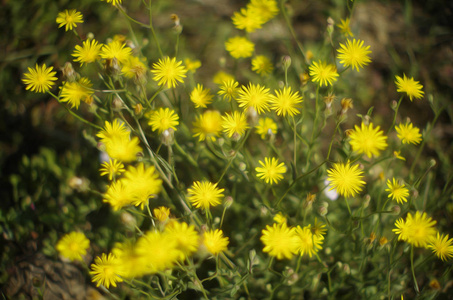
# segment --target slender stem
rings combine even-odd
[[[352,213],[348,202],[348,198],[346,197],[344,197],[345,202],[347,206],[350,216],[352,216]]]
[[[294,172],[297,176],[297,169],[296,165],[297,153],[296,149],[297,143],[295,142],[297,142],[296,138],[297,134],[296,128],[296,124],[294,116],[292,116],[292,118],[294,126]]]
[[[399,100],[396,108],[395,109],[394,117],[392,123],[392,124],[389,128],[387,132],[387,136],[389,133],[393,128],[396,122],[397,114],[400,106],[402,102],[403,96],[401,96]]]
[[[302,62],[304,63],[305,67],[308,66],[307,60],[305,54],[304,55],[304,50],[302,45],[298,40],[293,27],[291,23],[291,21],[284,6],[284,4],[285,0],[281,0],[280,3],[281,11],[292,37],[296,43],[299,49],[303,59]]]
[[[415,246],[411,245],[411,251],[410,255],[411,265],[411,270],[414,283],[414,287],[417,294],[419,294],[419,287],[416,279],[414,267],[414,263],[413,259],[414,253],[414,247]]]
[[[158,51],[162,59],[164,57],[163,53],[160,47],[160,45],[153,27],[152,20],[152,8],[151,10],[152,4],[152,0],[149,0],[149,27],[151,31],[152,37],[154,40],[158,49]]]

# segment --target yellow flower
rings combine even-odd
[[[362,180],[363,176],[363,171],[359,169],[359,164],[352,166],[348,163],[334,163],[331,169],[327,170],[328,176],[327,180],[329,181],[330,190],[336,189],[337,192],[341,195],[348,197],[352,196],[353,197],[361,191],[364,184],[366,183]]]
[[[159,176],[154,166],[145,167],[144,163],[140,163],[136,167],[130,166],[124,174],[124,183],[128,188],[131,192],[132,205],[140,206],[142,210],[147,203],[150,198],[155,198],[157,194],[161,191],[162,187],[162,181]]]
[[[100,58],[100,52],[103,45],[104,44],[99,44],[97,43],[99,42],[94,39],[90,40],[83,41],[82,46],[78,45],[75,46],[75,50],[72,56],[75,57],[74,61],[79,62],[82,67],[84,63],[91,63],[95,61]]]
[[[326,64],[328,63],[320,61],[317,63],[318,62],[313,62],[309,67],[309,74],[312,79],[313,82],[318,82],[318,84],[322,87],[323,85],[327,86],[330,85],[337,80],[338,75],[337,70],[335,66],[331,64]]]
[[[235,111],[232,113],[226,113],[226,115],[222,117],[223,121],[222,124],[223,130],[227,135],[230,139],[233,135],[238,138],[242,136],[245,132],[245,130],[249,128],[247,121],[246,115],[242,112]]]
[[[204,89],[202,84],[198,84],[197,85],[192,91],[190,95],[190,97],[191,101],[195,104],[195,108],[206,108],[208,103],[209,104],[213,102],[212,101],[213,96],[210,92],[210,89]]]
[[[167,108],[160,108],[153,111],[148,115],[149,120],[148,123],[152,128],[153,132],[157,130],[159,134],[160,134],[166,130],[170,129],[170,128],[176,131],[176,126],[179,125],[179,117],[174,110]]]
[[[299,226],[296,227],[295,234],[297,242],[297,252],[302,256],[307,253],[311,258],[313,254],[318,252],[318,250],[322,249],[322,245],[324,238],[322,235],[314,235],[311,230],[309,225],[302,228]]]
[[[22,78],[23,83],[26,84],[26,90],[30,90],[34,92],[40,93],[44,93],[48,91],[53,87],[54,83],[57,79],[57,77],[53,76],[57,74],[56,73],[51,65],[48,69],[45,64],[39,67],[37,63],[34,70],[29,67],[28,70],[29,72],[24,74],[24,78]]]
[[[279,213],[275,215],[273,219],[276,223],[280,224],[283,223],[287,223],[287,219],[280,211]]]
[[[154,215],[157,220],[162,223],[166,222],[169,218],[170,214],[170,208],[162,206],[159,207],[154,209],[153,212]]]
[[[78,81],[70,82],[65,82],[62,88],[61,87],[61,92],[58,99],[62,102],[67,102],[71,105],[71,109],[75,107],[77,110],[81,101],[89,102],[88,101],[94,92],[92,88],[92,84],[88,78],[82,76]]]
[[[250,10],[254,11],[255,13],[261,17],[264,23],[270,20],[275,17],[278,13],[279,11],[277,1],[273,0],[251,0],[247,5],[247,9]]]
[[[401,204],[404,202],[407,202],[407,198],[409,195],[409,190],[404,186],[406,185],[399,183],[394,177],[391,182],[388,178],[387,183],[388,189],[385,189],[385,191],[389,192],[388,198],[392,198],[392,200],[394,200]]]
[[[83,23],[83,15],[79,12],[74,9],[70,10],[64,10],[63,12],[59,12],[56,21],[59,25],[59,28],[65,26],[65,31],[72,30],[77,27],[77,23]]]
[[[118,259],[111,253],[107,256],[104,252],[99,258],[99,256],[95,258],[94,264],[91,264],[91,269],[90,274],[92,277],[92,282],[97,282],[96,286],[98,287],[102,284],[104,286],[108,289],[111,285],[115,287],[117,286],[116,282],[121,282],[123,281],[118,274],[119,268]]]
[[[124,179],[121,179],[111,183],[108,187],[106,192],[103,198],[103,202],[109,203],[114,211],[119,210],[124,207],[132,204],[133,198],[132,190],[128,184]]]
[[[364,41],[353,39],[352,43],[349,39],[346,41],[346,45],[340,43],[340,49],[337,50],[339,54],[338,57],[340,59],[340,63],[347,67],[351,66],[353,70],[355,68],[359,73],[359,67],[361,68],[366,65],[368,65],[371,61],[369,54],[372,52],[369,50],[370,46],[363,47]]]
[[[217,187],[217,183],[212,183],[208,181],[205,180],[201,181],[195,181],[192,185],[188,190],[188,195],[189,193],[188,199],[191,203],[191,204],[197,208],[203,208],[207,211],[210,207],[214,207],[221,204],[222,200],[220,199],[224,197],[224,189],[220,189]]]
[[[153,70],[150,71],[154,74],[153,79],[159,83],[157,84],[161,86],[166,84],[168,88],[176,87],[179,82],[183,83],[183,80],[186,76],[187,69],[182,65],[182,61],[176,61],[176,58],[165,57],[163,60],[161,59],[156,63],[153,64]]]
[[[398,235],[398,240],[402,240],[416,247],[426,247],[431,240],[435,238],[436,232],[435,226],[436,222],[427,216],[425,212],[421,213],[417,211],[414,217],[410,212],[408,213],[405,221],[401,218],[395,222],[396,229],[391,230]]]
[[[352,37],[354,36],[351,31],[350,28],[350,19],[348,18],[344,19],[341,19],[341,24],[337,25],[337,26],[340,30],[343,35],[347,37],[348,36]]]
[[[269,92],[269,88],[265,88],[264,86],[260,86],[259,84],[254,84],[250,83],[247,87],[243,86],[239,92],[239,95],[237,99],[239,103],[239,107],[244,107],[242,108],[246,109],[252,106],[258,114],[260,114],[265,111],[269,111],[269,105],[271,98]]]
[[[99,171],[101,176],[108,175],[108,179],[111,180],[125,171],[124,166],[124,164],[119,161],[118,160],[109,158],[109,161],[107,162],[102,163],[101,168]]]
[[[256,167],[255,170],[257,173],[257,177],[264,180],[267,184],[271,184],[278,183],[282,178],[283,180],[283,176],[282,174],[286,173],[286,167],[284,163],[283,162],[279,164],[278,159],[274,158],[265,157],[264,161],[266,162],[259,161],[259,164],[263,167]]]
[[[126,46],[124,43],[117,41],[114,40],[106,45],[103,45],[101,51],[100,55],[102,58],[107,60],[111,60],[115,59],[122,64],[126,63],[130,56],[131,56],[132,50],[131,48]]]
[[[217,230],[212,231],[214,230],[206,231],[203,235],[203,244],[208,252],[215,256],[222,252],[226,251],[229,243],[229,241],[228,237],[224,237],[223,232],[222,230],[216,229]]]
[[[421,99],[425,93],[422,91],[423,87],[419,82],[414,80],[413,77],[409,78],[404,74],[402,79],[400,76],[395,76],[396,80],[395,83],[397,87],[397,92],[402,92],[407,94],[407,95],[410,99],[410,101],[413,101],[413,98],[417,99]]]
[[[403,144],[418,144],[422,141],[422,136],[419,131],[419,128],[415,127],[414,127],[412,123],[409,122],[405,124],[400,124],[394,128],[396,129],[398,138],[400,139]]]
[[[266,56],[262,55],[258,55],[252,59],[252,71],[254,71],[258,74],[264,76],[269,74],[272,73],[272,72],[274,68],[270,60]]]
[[[199,138],[199,141],[203,141],[207,138],[209,138],[213,141],[215,141],[216,137],[220,136],[220,132],[222,131],[222,119],[220,113],[217,111],[211,111],[209,110],[205,112],[201,116],[197,116],[196,120],[193,124],[194,127],[193,130],[195,134],[192,136]]]
[[[113,138],[118,138],[129,137],[129,132],[126,128],[124,124],[117,119],[116,119],[111,123],[105,120],[105,123],[104,128],[96,135],[102,140],[100,141],[104,143],[106,142]]]
[[[122,3],[122,0],[100,0],[102,1],[106,1],[108,3],[112,3],[113,6],[117,6],[117,5]]]
[[[239,83],[233,79],[228,79],[230,80],[224,81],[220,87],[220,91],[218,91],[218,92],[219,95],[223,95],[223,99],[228,99],[228,101],[231,101],[231,99],[236,99],[239,91],[238,84],[239,86]]]
[[[393,153],[394,157],[403,161],[407,160],[402,156],[401,155],[401,151],[394,151]]]
[[[254,51],[254,49],[255,45],[245,37],[236,36],[229,39],[229,40],[225,42],[225,46],[226,50],[230,53],[231,56],[237,59],[240,58],[244,58],[251,57]]]
[[[318,222],[317,218],[315,218],[315,221],[313,225],[309,225],[310,231],[311,229],[312,234],[317,236],[320,238],[324,238],[324,236],[327,230],[325,227],[326,227],[326,225]]]
[[[188,58],[187,57],[184,61],[184,63],[186,67],[189,72],[195,73],[196,70],[201,67],[201,63],[200,60],[192,60]]]
[[[76,260],[81,261],[83,260],[82,256],[86,255],[87,251],[86,250],[90,247],[90,242],[83,233],[74,231],[70,233],[63,236],[57,243],[56,248],[61,255],[66,258],[72,261]]]
[[[147,71],[148,69],[144,62],[138,57],[132,56],[131,54],[128,59],[124,61],[121,71],[127,78],[133,78],[137,80],[144,79]]]
[[[386,149],[388,145],[386,141],[387,139],[382,130],[380,130],[380,125],[373,129],[373,122],[366,126],[362,121],[361,128],[355,125],[354,130],[351,131],[349,135],[350,139],[349,143],[354,151],[360,154],[363,153],[370,158],[373,156],[377,156],[381,155],[379,151]]]
[[[295,228],[288,228],[286,222],[280,224],[274,223],[272,227],[268,225],[262,230],[262,234],[260,238],[264,245],[263,252],[267,252],[271,256],[275,257],[280,260],[285,258],[290,260],[298,250],[298,240],[296,236]]]
[[[184,260],[184,258],[188,257],[194,253],[199,247],[199,242],[200,238],[196,230],[194,225],[189,225],[185,222],[171,221],[165,228],[165,233],[167,233],[170,238],[176,241],[176,247],[180,252],[180,260]]]
[[[234,76],[230,74],[223,71],[219,71],[214,75],[213,80],[214,83],[219,85],[224,84],[224,82],[232,80],[235,80]]]
[[[260,118],[258,121],[258,125],[255,126],[256,132],[260,135],[261,139],[265,139],[267,135],[275,135],[277,132],[277,124],[270,118],[265,117],[267,118]]]
[[[150,272],[147,266],[147,260],[145,255],[143,255],[137,251],[137,247],[131,241],[127,241],[124,243],[116,243],[114,247],[111,252],[115,256],[116,260],[116,274],[120,275],[122,278],[126,278],[130,279],[140,277],[145,275]]]
[[[126,163],[131,162],[136,160],[138,153],[142,152],[143,149],[139,146],[140,141],[139,141],[138,137],[133,137],[131,140],[129,137],[125,137],[117,136],[104,141],[103,142],[105,145],[105,150],[110,157]]]
[[[249,33],[253,32],[257,29],[260,29],[264,23],[263,19],[261,17],[257,12],[256,10],[242,8],[240,12],[235,12],[232,18],[233,23],[236,28],[242,30],[244,30]]]
[[[453,239],[449,239],[449,235],[448,234],[444,235],[440,235],[437,231],[437,234],[435,238],[432,238],[427,247],[431,249],[436,256],[442,260],[445,261],[453,257]]]
[[[286,117],[286,115],[292,116],[300,114],[299,108],[299,104],[303,101],[298,91],[292,93],[291,87],[284,87],[283,90],[279,90],[275,91],[275,96],[271,94],[271,109],[276,111],[277,115]]]

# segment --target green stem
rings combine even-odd
[[[393,119],[392,124],[389,128],[387,132],[387,136],[389,133],[393,128],[396,122],[397,114],[400,106],[402,102],[403,96],[401,96],[399,100],[396,109],[395,107],[395,111]]]
[[[149,0],[149,27],[151,31],[152,35],[152,37],[154,40],[158,49],[158,51],[162,59],[164,57],[163,53],[160,47],[160,45],[153,27],[152,20],[152,8],[151,10],[152,4],[152,0]]]
[[[345,202],[349,212],[350,216],[352,217],[352,213],[349,205],[347,197],[344,197]]]
[[[292,37],[296,43],[299,49],[303,59],[302,61],[304,65],[305,69],[308,65],[308,63],[306,57],[304,53],[303,47],[299,41],[298,40],[293,27],[291,23],[291,21],[284,6],[285,0],[281,0],[280,3],[281,11],[287,25]]]
[[[419,287],[416,279],[414,265],[413,256],[414,258],[414,247],[415,246],[411,245],[411,251],[410,255],[411,265],[411,270],[414,283],[414,288],[418,296],[419,292]]]

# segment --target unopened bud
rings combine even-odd
[[[123,104],[122,100],[118,99],[120,98],[115,97],[113,100],[112,105],[114,109],[119,109],[123,108]]]
[[[329,206],[327,202],[322,202],[321,206],[318,209],[318,213],[322,216],[323,216],[327,215],[328,211],[328,206]]]
[[[441,286],[438,280],[434,278],[434,279],[431,280],[429,284],[430,288],[434,289],[435,290],[441,290]]]
[[[381,247],[388,243],[388,239],[386,237],[382,237],[379,239],[379,243]]]
[[[66,62],[61,70],[64,78],[69,82],[73,82],[77,80],[80,76],[74,69],[71,63],[70,62]]]
[[[243,162],[240,162],[239,165],[239,169],[242,173],[243,172],[247,169],[247,165]]]
[[[226,209],[230,208],[233,203],[234,203],[234,199],[230,196],[227,196],[225,199],[224,204],[223,204]]]
[[[91,32],[90,31],[87,35],[87,39],[90,40],[94,39],[95,35]]]
[[[368,194],[366,195],[365,195],[363,204],[363,208],[367,208],[369,205],[371,198],[372,197]]]
[[[401,211],[401,210],[400,206],[396,205],[394,205],[391,209],[392,213],[396,215],[399,215]]]
[[[334,26],[335,22],[334,21],[330,16],[327,20],[327,31],[329,35],[333,33],[332,32],[334,31]]]
[[[431,159],[429,163],[429,164],[431,168],[435,166],[437,165],[435,164],[437,164],[435,159]]]
[[[282,59],[282,64],[284,68],[284,69],[288,69],[291,65],[291,57],[289,56],[284,56]]]
[[[142,104],[139,103],[134,106],[134,111],[135,115],[140,115],[141,111],[142,113],[143,108]]]
[[[343,267],[343,271],[347,274],[349,275],[351,272],[351,270],[349,264],[345,263]]]
[[[134,216],[127,212],[125,212],[123,211],[120,216],[121,223],[129,227],[135,227],[136,223],[136,220]]]
[[[347,113],[349,109],[352,109],[353,107],[353,102],[351,98],[343,98],[341,101],[342,111],[341,109],[341,114],[343,115]]]

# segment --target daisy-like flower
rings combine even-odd
[[[236,36],[231,38],[225,42],[225,49],[229,52],[231,56],[237,59],[251,57],[254,51],[255,45],[245,37]]]
[[[186,58],[184,61],[184,64],[186,68],[189,72],[195,73],[196,70],[201,67],[201,61],[199,60],[191,60],[190,58]]]
[[[265,117],[267,118],[260,118],[258,121],[258,125],[255,126],[256,131],[260,136],[263,140],[269,135],[275,135],[277,132],[277,125],[271,118]]]
[[[165,233],[167,233],[170,238],[176,241],[177,246],[176,246],[179,251],[180,249],[180,260],[184,260],[185,257],[188,257],[194,253],[198,249],[199,243],[200,238],[196,230],[194,225],[189,225],[185,222],[171,221],[165,228]]]
[[[309,225],[302,228],[300,226],[296,226],[295,235],[297,239],[297,252],[302,256],[307,253],[310,258],[315,253],[322,249],[322,245],[324,238],[322,235],[314,235],[311,230]]]
[[[448,234],[444,235],[440,235],[438,231],[437,234],[435,238],[432,238],[427,247],[432,250],[435,255],[443,261],[450,260],[453,256],[453,238],[449,240],[449,236]]]
[[[422,212],[417,211],[414,217],[409,211],[405,221],[401,218],[394,223],[396,228],[391,231],[398,235],[398,240],[402,240],[416,247],[426,247],[431,240],[436,237],[436,231],[435,227],[436,221],[431,218],[427,216],[425,212],[421,213]]]
[[[100,175],[103,176],[108,175],[108,179],[111,180],[117,176],[125,172],[124,165],[123,163],[115,159],[110,158],[108,162],[106,162],[102,163],[100,170]]]
[[[56,20],[57,24],[59,24],[59,28],[65,26],[65,31],[72,30],[77,27],[77,23],[83,23],[83,16],[81,13],[74,9],[70,10],[64,10],[63,12],[59,12],[57,17]]]
[[[298,91],[292,93],[291,87],[284,87],[283,90],[279,90],[275,91],[275,96],[271,94],[271,109],[275,110],[278,116],[284,115],[284,117],[287,115],[292,116],[300,114],[299,108],[300,108],[299,104],[303,101]]]
[[[75,46],[75,50],[72,56],[75,57],[74,61],[79,62],[82,67],[84,63],[91,63],[95,61],[100,58],[100,52],[103,45],[104,44],[100,44],[94,39],[89,40],[83,41],[82,46],[78,45]]]
[[[131,192],[132,204],[139,206],[139,204],[142,210],[150,198],[155,198],[157,194],[161,191],[162,187],[162,181],[159,176],[154,166],[149,166],[145,167],[144,163],[140,163],[136,167],[130,166],[124,174],[124,183],[128,188]]]
[[[107,1],[105,2],[110,3],[114,6],[116,6],[122,3],[122,0],[101,0],[103,1]]]
[[[222,82],[224,83],[220,86],[220,90],[218,92],[219,95],[223,95],[223,100],[228,99],[226,100],[231,101],[231,99],[236,99],[239,91],[239,86],[238,88],[239,83],[233,79],[229,79],[229,80]]]
[[[182,61],[176,61],[176,58],[165,57],[163,60],[161,59],[156,63],[153,64],[153,68],[151,71],[154,75],[153,79],[161,86],[166,84],[168,88],[176,87],[179,82],[183,83],[183,80],[186,76],[187,69],[182,65]]]
[[[277,1],[273,0],[251,0],[247,5],[247,9],[253,11],[261,17],[264,23],[267,22],[273,18],[277,15],[279,11]]]
[[[398,138],[400,139],[403,144],[418,144],[422,141],[422,136],[419,131],[419,128],[412,126],[414,125],[410,122],[409,122],[405,124],[400,124],[394,128],[396,129]]]
[[[211,111],[209,110],[205,112],[201,116],[197,116],[196,120],[193,124],[194,137],[199,137],[199,141],[203,141],[207,138],[209,138],[213,141],[215,141],[216,137],[220,136],[222,129],[222,119],[220,113],[217,111]]]
[[[158,131],[158,134],[160,134],[166,130],[170,129],[170,128],[176,131],[176,128],[179,124],[179,116],[175,112],[175,111],[169,108],[160,108],[153,111],[147,115],[149,119],[148,123],[152,128],[153,131]]]
[[[21,79],[26,86],[26,90],[30,90],[34,92],[40,93],[44,93],[48,91],[53,87],[55,83],[53,82],[57,80],[56,73],[51,65],[48,69],[44,63],[41,67],[37,63],[34,69],[28,67],[28,73],[24,73],[24,78]]]
[[[208,181],[205,180],[201,181],[195,181],[192,185],[188,190],[188,195],[189,193],[188,199],[194,207],[199,208],[203,208],[207,211],[210,207],[214,207],[222,203],[221,199],[225,196],[223,195],[224,189],[217,188],[217,183],[212,183]]]
[[[381,151],[387,148],[387,135],[386,137],[381,129],[380,131],[380,125],[373,129],[373,122],[366,126],[362,121],[361,128],[355,125],[354,129],[349,134],[350,141],[349,142],[354,152],[359,153],[359,154],[364,153],[367,157],[371,158],[373,156],[379,156]]]
[[[131,241],[127,241],[123,243],[116,243],[114,247],[111,252],[115,256],[117,265],[117,274],[124,278],[130,279],[144,276],[149,272],[149,268],[147,266],[147,261],[146,256],[138,252],[135,243],[134,245]]]
[[[82,256],[86,255],[87,251],[85,251],[89,248],[90,242],[83,233],[79,232],[72,232],[65,235],[57,242],[56,248],[61,255],[66,258],[72,261],[76,260],[81,261],[83,260]]]
[[[406,94],[410,99],[410,101],[413,101],[413,98],[417,99],[421,99],[425,93],[422,91],[423,87],[419,82],[414,80],[413,77],[409,78],[404,74],[402,79],[401,77],[396,75],[395,78],[396,78],[395,83],[397,87],[397,92],[407,93]]]
[[[355,68],[359,73],[359,67],[363,69],[363,66],[368,65],[371,61],[369,54],[372,52],[369,50],[370,46],[363,47],[364,41],[353,39],[352,43],[348,38],[345,45],[340,43],[340,49],[337,50],[339,54],[338,57],[340,59],[340,63],[347,67],[351,66],[353,70]]]
[[[92,88],[92,84],[88,78],[82,76],[78,81],[70,82],[65,82],[62,88],[61,87],[61,92],[59,98],[60,102],[67,102],[71,105],[71,109],[75,107],[77,110],[81,101],[89,102],[89,100],[94,92]]]
[[[218,85],[220,85],[225,84],[223,83],[231,80],[235,80],[234,76],[230,74],[223,71],[220,71],[216,73],[213,78],[213,82]]]
[[[271,256],[275,257],[278,259],[291,259],[298,250],[298,240],[296,235],[295,228],[288,228],[286,222],[282,223],[274,223],[272,227],[268,225],[262,230],[262,234],[260,238],[264,245],[263,252],[267,252]]]
[[[351,166],[349,162],[345,163],[334,163],[332,168],[327,171],[328,175],[327,179],[329,182],[330,190],[334,189],[341,195],[347,197],[353,197],[359,193],[362,189],[365,184],[363,180],[363,171],[359,169],[359,165],[358,164]]]
[[[153,208],[153,213],[155,217],[158,221],[162,223],[166,222],[169,218],[170,214],[170,208],[163,206],[161,206],[154,209]]]
[[[282,214],[284,213],[280,212],[276,214],[273,219],[277,224],[286,223],[287,223],[287,218]]]
[[[327,229],[325,224],[318,222],[317,218],[315,218],[315,221],[313,225],[309,225],[309,227],[313,235],[315,235],[321,238],[324,238],[324,236],[326,233]]]
[[[269,92],[269,88],[265,88],[264,86],[260,86],[259,84],[254,84],[250,83],[247,87],[243,86],[239,92],[239,95],[237,99],[239,106],[245,109],[250,108],[248,107],[253,107],[258,114],[261,114],[262,112],[269,111],[269,105],[271,98],[271,96]]]
[[[246,115],[242,112],[235,111],[232,113],[226,113],[226,115],[222,117],[223,121],[222,124],[223,130],[227,135],[230,138],[234,136],[237,136],[237,138],[241,137],[245,132],[245,130],[249,128]]]
[[[256,167],[255,170],[257,173],[257,177],[264,180],[267,184],[271,184],[278,183],[282,178],[283,180],[283,176],[282,174],[286,173],[286,167],[284,163],[283,162],[279,164],[278,159],[274,158],[265,157],[264,162],[264,164],[260,159],[259,164],[263,167]]]
[[[235,12],[232,18],[233,23],[236,28],[250,33],[255,31],[256,29],[260,29],[264,23],[263,19],[261,17],[257,12],[256,10],[242,8],[240,12]]]
[[[227,250],[227,247],[229,243],[229,239],[228,237],[224,237],[223,232],[222,230],[218,229],[214,230],[206,231],[203,235],[203,244],[207,251],[213,255],[215,256]]]
[[[190,100],[195,104],[195,108],[206,108],[208,104],[212,103],[212,100],[213,96],[210,92],[210,89],[204,89],[202,84],[198,84],[197,85],[192,91],[190,95]]]
[[[114,211],[117,211],[124,207],[132,204],[133,198],[132,190],[128,184],[126,183],[124,179],[120,179],[111,183],[108,187],[103,197],[103,202],[109,203]]]
[[[122,278],[118,275],[119,269],[118,259],[111,253],[107,256],[104,252],[100,257],[96,257],[93,264],[91,265],[91,269],[90,274],[92,277],[92,282],[97,282],[96,285],[98,288],[101,284],[107,288],[111,286],[116,287],[118,282],[123,282]]]
[[[110,157],[126,163],[131,162],[136,160],[138,153],[142,152],[143,150],[139,145],[140,142],[137,136],[132,138],[126,137],[117,136],[103,141],[105,146],[105,150]]]
[[[138,57],[134,56],[131,55],[126,61],[124,61],[121,71],[127,78],[132,78],[136,80],[141,80],[145,78],[146,73],[148,69],[146,65],[143,61],[143,60]]]
[[[330,85],[337,80],[337,78],[339,75],[335,66],[331,64],[326,64],[328,63],[320,61],[318,62],[313,62],[309,67],[309,74],[312,79],[313,82],[317,82],[322,88],[323,85],[327,86]]]
[[[348,18],[344,19],[340,19],[341,23],[338,25],[337,26],[340,30],[340,31],[343,35],[347,37],[348,36],[353,37],[353,35],[350,29],[350,19]]]
[[[114,40],[106,45],[103,45],[101,51],[100,55],[103,59],[110,60],[116,59],[116,60],[122,64],[126,62],[128,60],[132,53],[132,48],[128,47],[123,43],[119,41]]]
[[[404,202],[407,202],[407,198],[409,195],[409,191],[405,186],[405,185],[399,182],[394,178],[393,177],[392,182],[388,178],[387,183],[388,189],[385,189],[385,191],[389,192],[388,198],[392,198],[392,200],[394,200],[401,204]]]
[[[104,143],[113,138],[116,138],[129,137],[130,132],[127,129],[124,124],[117,119],[115,119],[111,124],[109,121],[105,121],[105,123],[104,128],[96,135],[102,140],[100,141]]]
[[[272,72],[274,68],[269,58],[263,55],[259,55],[255,57],[254,57],[251,62],[252,66],[252,71],[253,71],[260,75],[264,76],[269,74],[272,73]]]

